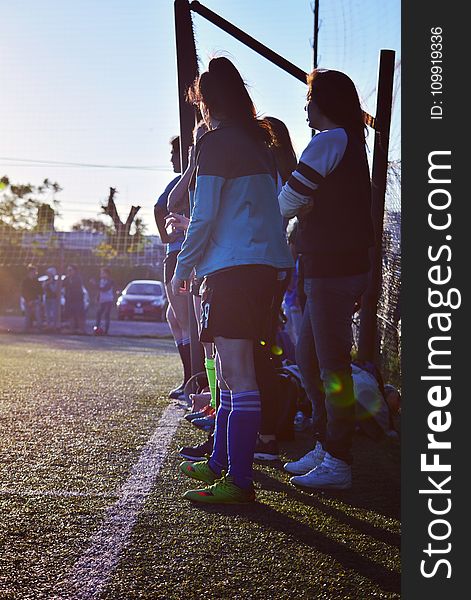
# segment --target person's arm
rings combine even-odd
[[[172,240],[170,236],[166,233],[164,221],[168,213],[167,208],[167,202],[168,196],[171,190],[177,183],[177,178],[174,178],[167,186],[164,191],[159,197],[154,207],[154,215],[155,221],[162,243],[170,243]]]
[[[344,155],[348,139],[344,129],[336,129],[320,133],[313,137],[309,144],[302,154],[299,163],[278,196],[280,211],[284,217],[291,218],[297,215],[301,216],[311,209],[315,198],[315,192],[326,176],[335,169]]]
[[[28,297],[27,278],[23,279],[21,286],[21,294],[25,301],[29,300],[28,299]]]
[[[177,258],[177,264],[174,277],[172,281],[172,289],[179,290],[180,282],[188,280],[193,270],[199,263],[206,249],[218,216],[224,186],[231,173],[232,165],[232,159],[228,150],[226,138],[224,131],[215,130],[202,137],[197,160],[196,183],[193,207],[189,225],[181,250]]]
[[[181,281],[187,280],[190,276],[193,269],[198,263],[204,253],[207,244],[218,213],[222,193],[222,189],[226,180],[222,177],[212,175],[208,176],[204,175],[197,177],[195,193],[195,201],[186,236],[179,254],[175,274],[175,278]]]
[[[170,192],[167,201],[167,211],[170,213],[179,211],[184,203],[188,198],[188,189],[195,169],[194,150],[192,145],[190,149],[188,165],[180,180]]]

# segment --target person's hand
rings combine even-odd
[[[194,144],[189,147],[188,156],[188,162],[190,167],[194,167],[196,162],[196,155],[195,150],[195,146]]]
[[[175,296],[182,295],[186,295],[188,292],[188,281],[186,280],[182,280],[174,276],[171,281],[171,287],[172,291]]]
[[[165,219],[165,226],[166,230],[170,225],[173,231],[186,231],[189,225],[190,219],[183,215],[176,214],[171,212]]]

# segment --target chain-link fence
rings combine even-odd
[[[385,382],[390,383],[400,388],[401,376],[401,308],[400,304],[401,286],[401,194],[400,186],[401,180],[401,160],[389,162],[388,169],[388,177],[383,227],[382,288],[377,309],[377,338],[381,371]],[[360,324],[360,314],[356,313],[353,320],[353,332],[355,351],[358,351]]]
[[[131,279],[152,279],[163,280],[163,261],[165,250],[158,236],[143,236],[138,239],[133,236],[125,236],[77,231],[60,232],[56,231],[42,232],[9,230],[3,227],[0,231],[0,311],[16,311],[20,307],[21,283],[26,274],[27,266],[32,263],[38,270],[38,276],[44,275],[49,267],[55,267],[60,275],[64,274],[67,266],[72,264],[78,267],[84,284],[92,298],[95,294],[100,268],[105,266],[109,268],[118,289],[123,289]]]
[[[379,345],[384,380],[399,386],[400,384],[401,331],[400,333],[401,315],[400,297],[401,289],[401,199],[400,194],[401,172],[401,161],[390,162],[388,170],[388,184],[384,219],[382,291],[378,305],[377,317]]]

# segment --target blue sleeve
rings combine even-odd
[[[218,213],[220,205],[223,186],[225,182],[225,178],[213,175],[198,175],[196,181],[196,186],[194,198],[194,205],[187,233],[180,252],[178,255],[177,266],[175,272],[175,277],[184,281],[189,278],[193,269],[199,262],[204,254],[208,242],[210,238],[212,229]]]
[[[167,211],[167,203],[170,192],[175,186],[180,179],[180,176],[177,176],[167,185],[163,193],[160,195],[155,204],[155,208]]]

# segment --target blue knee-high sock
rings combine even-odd
[[[222,389],[224,390],[220,390],[220,404],[217,412],[215,426],[213,449],[211,456],[209,460],[209,465],[212,470],[219,475],[223,469],[227,471],[228,462],[227,445],[227,427],[228,419],[231,409],[231,391]]]
[[[251,488],[253,479],[252,470],[257,434],[260,428],[261,412],[260,395],[259,390],[255,390],[232,394],[232,408],[228,420],[228,455],[229,469],[228,473],[233,479],[235,484],[242,488]]]

